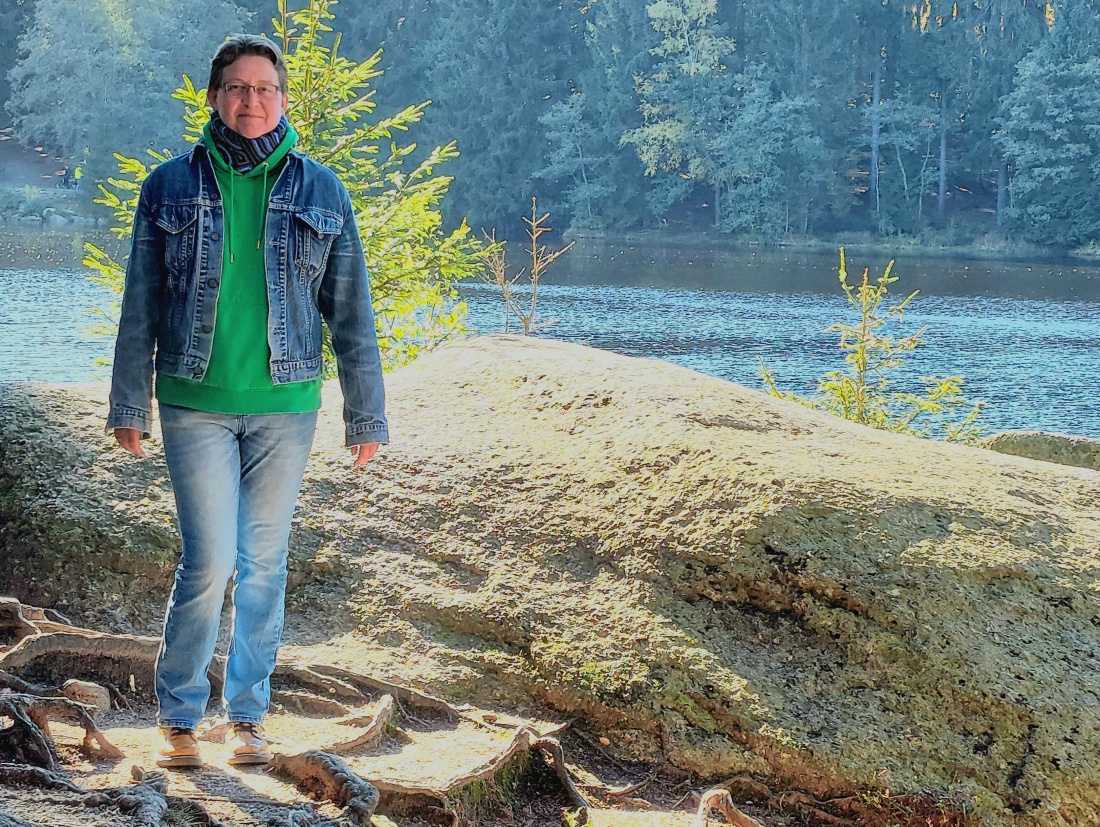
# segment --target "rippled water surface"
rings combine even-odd
[[[559,321],[544,334],[636,356],[656,357],[759,389],[760,358],[776,373],[780,386],[806,395],[814,390],[817,376],[840,365],[836,334],[823,332],[831,323],[853,318],[838,286],[833,255],[727,252],[674,249],[658,251],[589,245],[571,252],[540,292],[540,314]],[[986,402],[985,417],[991,429],[1034,428],[1100,437],[1100,268],[1085,265],[988,262],[901,258],[894,271],[903,279],[892,289],[899,294],[920,287],[899,332],[912,332],[926,324],[925,342],[908,361],[901,381],[917,384],[917,376],[964,375],[966,395]],[[88,331],[96,319],[88,309],[108,302],[106,291],[88,283],[63,242],[59,250],[41,259],[9,255],[13,265],[0,271],[0,380],[85,381],[105,373],[94,362],[109,357],[111,341]],[[470,309],[470,324],[478,333],[501,330],[499,298],[488,286],[472,282],[461,289]],[[866,265],[876,275],[885,264],[885,255],[848,261],[853,278]]]

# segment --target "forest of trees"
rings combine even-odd
[[[514,228],[533,194],[554,213],[557,227],[618,232],[668,226],[670,231],[707,229],[764,239],[834,237],[838,232],[928,237],[951,243],[1020,238],[1046,247],[1079,248],[1100,243],[1100,0],[590,0],[375,0],[335,6],[343,53],[360,60],[383,48],[386,74],[376,82],[381,113],[430,99],[424,122],[408,138],[426,149],[457,140],[461,156],[446,165],[454,180],[445,210],[450,221],[466,216],[473,227]],[[112,173],[114,150],[136,155],[146,147],[180,149],[179,104],[170,97],[185,72],[203,85],[210,54],[225,33],[236,30],[269,31],[275,0],[5,0],[0,10],[0,83],[6,119],[20,139],[86,164],[93,178]]]

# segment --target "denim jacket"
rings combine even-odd
[[[343,396],[347,445],[388,441],[381,364],[365,262],[349,194],[329,168],[291,151],[273,187],[268,204],[265,235],[265,264],[269,310],[268,326],[271,378],[277,384],[316,379],[322,372],[322,316],[330,328]],[[199,144],[190,153],[159,164],[142,185],[136,212],[115,350],[107,428],[131,428],[151,433],[152,372],[202,381],[211,355],[223,253],[223,210],[221,196],[206,148]]]

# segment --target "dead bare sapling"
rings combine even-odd
[[[556,319],[541,320],[537,314],[537,304],[539,283],[549,266],[572,247],[575,242],[569,242],[565,247],[552,251],[544,244],[539,243],[540,236],[553,229],[546,224],[550,216],[549,211],[539,216],[537,209],[537,199],[533,197],[531,216],[523,218],[530,244],[527,251],[531,258],[530,268],[522,267],[513,275],[509,277],[506,259],[505,241],[498,242],[494,231],[485,234],[490,247],[482,277],[486,282],[500,288],[503,305],[503,331],[508,334],[512,315],[522,324],[524,336],[535,333],[556,323]],[[527,278],[523,287],[517,290],[516,286],[526,274]]]

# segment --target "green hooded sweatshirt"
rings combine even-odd
[[[273,185],[298,137],[292,127],[266,161],[244,175],[230,167],[215,148],[208,124],[204,131],[204,144],[210,155],[224,205],[224,242],[221,283],[215,317],[215,329],[209,366],[202,381],[157,375],[156,396],[161,403],[210,412],[236,415],[310,412],[320,408],[321,379],[275,385],[270,375],[268,335],[268,306],[264,243],[267,206]]]

